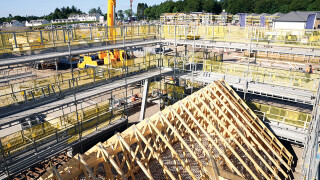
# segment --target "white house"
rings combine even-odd
[[[308,11],[304,12],[296,11],[292,11],[294,12],[290,12],[278,18],[273,20],[273,28],[280,29],[296,29],[300,30],[305,29],[314,29],[319,28],[320,16],[320,12]],[[308,22],[308,17],[309,18],[312,16],[316,18],[312,19],[309,19],[311,22]],[[310,28],[307,27],[308,23],[310,23],[312,27]]]
[[[72,20],[76,20],[76,19],[80,21],[99,21],[99,19],[101,15],[102,14],[96,13],[92,14],[74,14],[69,16],[68,19]]]
[[[51,23],[50,22],[44,19],[41,19],[37,20],[31,20],[29,23],[27,20],[25,25],[28,26],[37,26],[47,24]]]
[[[100,24],[101,23],[106,22],[104,20],[104,16],[100,16],[99,19]]]
[[[3,23],[3,27],[24,27],[25,25],[20,22],[16,20],[12,20],[11,22],[5,22]]]
[[[76,22],[80,20],[77,19],[54,19],[56,20],[52,20],[51,23],[59,23],[72,22]]]

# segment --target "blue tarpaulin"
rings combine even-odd
[[[316,16],[316,14],[310,14],[308,17],[306,24],[305,30],[306,29],[314,29],[314,24]]]
[[[240,20],[239,18],[240,23],[240,27],[245,27],[246,25],[246,15],[244,14],[240,14],[240,18],[239,16]]]
[[[260,27],[265,27],[265,16],[260,16]]]

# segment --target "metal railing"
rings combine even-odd
[[[21,83],[12,84],[8,86],[0,88],[1,95],[0,96],[0,108],[22,104],[27,102],[34,101],[44,98],[61,95],[63,93],[68,92],[79,89],[84,86],[93,85],[97,83],[105,81],[107,79],[111,79],[119,77],[123,77],[127,68],[128,74],[148,70],[155,67],[159,67],[159,59],[157,59],[155,55],[151,55],[148,60],[144,59],[144,62],[138,63],[133,64],[128,66],[124,66],[117,68],[107,68],[112,66],[112,64],[116,64],[118,62],[113,62],[109,65],[102,66],[98,69],[94,68],[89,68],[87,69],[74,71],[74,79],[72,79],[70,73],[65,73],[54,76],[40,78]],[[73,89],[73,80],[75,82],[75,86]]]
[[[320,108],[319,104],[320,100],[320,86],[318,86],[316,98],[313,109],[312,118],[312,120],[308,129],[308,135],[305,141],[304,146],[304,150],[302,156],[304,160],[302,166],[302,179],[319,179],[320,173],[319,174],[320,156],[320,150],[319,152],[320,145],[319,138],[320,126],[319,121],[320,123]]]
[[[261,120],[266,121],[271,121],[278,122],[296,127],[300,128],[303,130],[307,130],[310,124],[311,120],[311,114],[303,113],[281,108],[273,107],[269,105],[266,105],[257,103],[247,102],[247,103],[251,109],[252,108],[255,113]],[[268,110],[264,108],[258,109],[257,108],[252,106],[254,103],[254,106],[269,106]],[[273,109],[278,109],[278,114],[273,113],[269,110],[272,108]],[[275,111],[277,110],[272,110]]]
[[[258,82],[289,87],[292,88],[297,88],[311,91],[315,93],[320,81],[320,74],[310,74],[297,71],[293,71],[280,69],[263,67],[257,66],[249,66],[238,64],[234,64],[223,62],[219,62],[221,58],[220,54],[215,54],[212,58],[206,59],[199,57],[195,58],[194,62],[198,64],[203,65],[203,69],[194,69],[195,71],[200,70],[209,72],[213,72],[221,74],[238,76],[241,77],[247,77],[253,81]],[[186,57],[176,57],[174,60],[174,56],[165,55],[163,58],[163,65],[167,67],[175,67],[183,71],[190,70],[185,67],[192,62],[192,57],[184,58]]]
[[[16,52],[33,50],[38,49],[44,49],[63,46],[67,46],[70,38],[70,45],[78,45],[94,43],[101,42],[107,42],[122,41],[123,39],[128,40],[154,38],[159,34],[158,32],[159,30],[157,25],[142,25],[140,26],[133,26],[95,27],[68,28],[64,29],[59,29],[26,31],[4,32],[0,31],[0,53],[9,53]],[[109,34],[113,34],[112,36]]]
[[[233,75],[241,77],[250,77],[248,78],[254,81],[271,84],[285,86],[294,88],[298,88],[308,90],[315,92],[318,86],[320,79],[319,74],[309,74],[295,71],[291,71],[278,69],[268,68],[256,66],[249,66],[249,70],[246,65],[235,64],[231,64],[205,60],[203,61],[204,71],[214,72],[227,75]]]
[[[205,40],[216,41],[236,42],[243,43],[249,43],[251,42],[257,44],[278,45],[294,47],[315,48],[320,48],[320,30],[300,30],[278,29],[269,28],[253,27],[225,26],[203,25],[196,25],[192,26],[186,25],[162,25],[164,38],[168,39],[172,39],[176,37],[179,39],[185,39],[189,36],[200,36],[198,37]]]
[[[68,111],[68,104],[65,108],[61,107],[62,115],[50,119],[46,119],[43,123],[35,124],[39,122],[33,122],[35,125],[0,138],[0,147],[1,145],[0,153],[2,154],[1,165],[6,166],[16,162],[26,153],[30,152],[37,153],[43,151],[47,145],[51,146],[55,142],[67,147],[69,145],[79,140],[79,130],[82,137],[84,137],[90,134],[108,126],[115,121],[124,116],[124,107],[120,102],[124,102],[125,97],[116,99],[125,93],[113,93],[107,92],[96,97],[102,101],[82,108],[82,103],[86,101],[80,102],[81,108],[77,112],[70,109],[70,113],[64,113],[64,111]],[[141,102],[138,100],[136,101],[128,102],[129,108],[133,107],[135,104]],[[106,99],[101,97],[111,95]],[[77,123],[77,113],[80,124]],[[133,87],[132,92],[137,87]],[[115,105],[117,101],[120,105]],[[141,88],[139,93],[141,96]],[[11,173],[11,168],[9,173]],[[126,98],[132,97],[130,96]]]
[[[70,37],[70,45],[76,45],[87,44],[99,42],[112,42],[116,41],[140,39],[151,38],[155,39],[160,36],[160,27],[161,29],[161,38],[166,39],[171,39],[175,38],[180,39],[185,39],[189,36],[199,36],[201,39],[213,41],[239,42],[244,43],[250,43],[274,45],[288,46],[293,47],[316,48],[320,48],[320,30],[295,30],[277,29],[254,27],[223,26],[205,25],[196,25],[192,26],[186,25],[140,25],[138,26],[92,27],[86,27],[66,29],[37,30],[31,31],[0,32],[0,53],[8,53],[40,49],[45,49],[54,47],[67,46]],[[68,35],[67,31],[71,31],[70,35]],[[113,32],[114,36],[109,35]]]

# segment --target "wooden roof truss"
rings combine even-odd
[[[76,179],[83,175],[88,179],[95,179],[99,176],[109,179],[215,179],[223,178],[228,179],[289,179],[293,157],[274,135],[240,98],[225,81],[221,80],[213,83],[147,119],[112,137],[104,143],[99,143],[81,156],[77,155],[59,169],[53,169],[41,177],[45,179]],[[102,173],[98,174],[98,168]]]

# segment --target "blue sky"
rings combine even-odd
[[[96,8],[100,6],[103,13],[107,13],[107,4],[108,0],[0,0],[0,17],[6,17],[10,14],[14,15],[12,16],[19,15],[24,16],[29,15],[33,15],[40,16],[50,14],[48,13],[53,12],[56,7],[70,6],[74,5],[78,8],[87,13],[92,8]],[[148,6],[160,3],[166,0],[133,0],[133,9],[135,13],[138,4],[143,2],[148,4]],[[124,10],[130,8],[130,0],[117,0],[117,10],[121,9]]]

